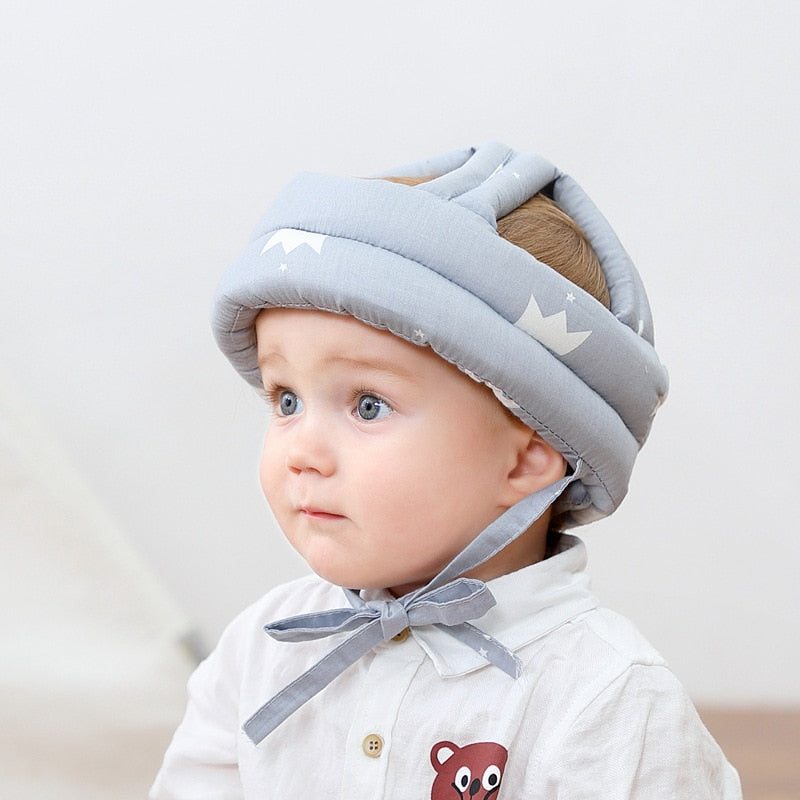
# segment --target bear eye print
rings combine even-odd
[[[490,765],[485,771],[483,775],[482,782],[483,787],[487,792],[497,788],[499,785],[501,777],[501,771],[497,765]]]
[[[454,788],[461,794],[469,788],[471,779],[471,772],[469,768],[463,765],[456,773],[454,781]]]

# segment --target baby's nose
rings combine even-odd
[[[335,460],[333,448],[323,429],[307,417],[292,431],[291,439],[286,452],[286,465],[289,470],[295,473],[313,471],[325,476],[332,474],[335,469]]]

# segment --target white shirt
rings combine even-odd
[[[487,583],[498,604],[473,624],[508,646],[525,664],[521,677],[515,680],[438,628],[415,628],[408,637],[383,643],[347,670],[255,747],[241,730],[242,723],[269,698],[326,654],[340,638],[298,643],[275,642],[261,630],[265,623],[296,614],[348,606],[340,590],[313,576],[278,587],[240,615],[226,630],[214,652],[191,677],[189,707],[168,751],[150,796],[155,800],[234,800],[262,798],[345,798],[359,800],[400,797],[439,800],[580,800],[742,798],[738,776],[701,722],[685,692],[662,659],[625,618],[598,607],[588,587],[585,546],[575,537],[563,536],[563,551],[541,562]]]

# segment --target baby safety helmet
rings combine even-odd
[[[648,435],[654,415],[666,396],[669,378],[654,349],[652,315],[639,274],[608,223],[578,184],[538,154],[519,152],[497,142],[449,153],[388,173],[400,177],[439,176],[413,186],[380,180],[301,173],[280,192],[258,226],[251,242],[225,273],[214,302],[212,324],[217,343],[239,373],[253,386],[260,387],[254,323],[259,310],[275,307],[308,308],[349,315],[434,352],[492,390],[501,402],[565,457],[574,475],[553,507],[554,525],[563,529],[610,514],[624,498],[635,458]],[[547,193],[583,230],[599,260],[610,293],[610,310],[557,272],[497,234],[497,221],[538,192]]]

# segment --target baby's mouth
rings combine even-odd
[[[336,514],[325,510],[313,507],[301,507],[299,510],[301,514],[311,519],[320,520],[337,520],[344,519],[343,515]]]

